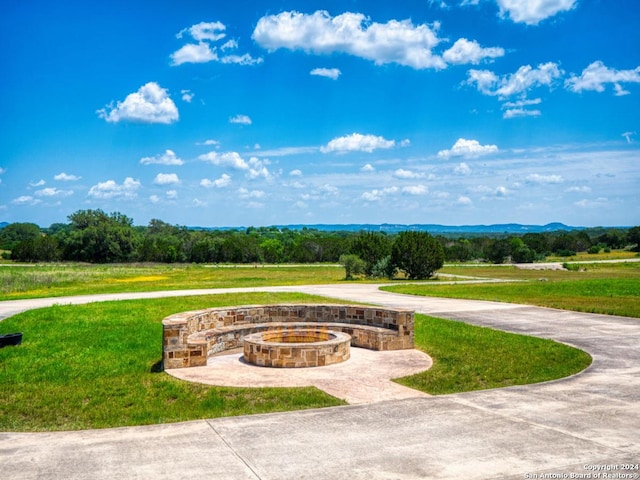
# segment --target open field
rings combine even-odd
[[[545,262],[570,262],[574,261],[585,262],[589,262],[605,260],[618,260],[623,259],[638,258],[639,254],[636,252],[625,250],[614,250],[607,253],[603,252],[596,254],[591,254],[584,252],[577,252],[576,255],[566,257],[550,256],[546,257]]]
[[[22,346],[0,349],[0,411],[0,431],[66,430],[176,422],[195,419],[322,407],[339,405],[344,403],[314,388],[243,388],[211,387],[179,381],[160,372],[162,318],[172,313],[200,308],[226,305],[295,302],[327,302],[327,298],[296,294],[250,293],[97,303],[79,306],[58,306],[26,312],[0,322],[0,332],[21,331],[25,334]],[[431,370],[401,381],[406,385],[434,394],[447,393],[531,383],[563,377],[584,369],[592,359],[582,351],[548,340],[509,334],[489,329],[418,315],[416,319],[416,346],[434,357],[434,366]]]
[[[49,264],[27,265],[0,266],[0,300],[91,294],[207,288],[220,288],[329,283],[344,281],[344,268],[333,265],[305,265],[299,266],[279,265],[226,265],[222,266],[181,264],[122,264],[112,265],[68,264]]]
[[[385,287],[384,290],[400,293],[440,297],[476,299],[534,305],[578,311],[635,317],[640,317],[640,262],[612,264],[585,264],[580,266],[578,271],[546,271],[524,270],[506,266],[450,267],[442,269],[442,273],[514,280],[520,280],[523,282],[480,284],[438,284],[438,282]]]

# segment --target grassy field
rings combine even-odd
[[[68,430],[177,422],[195,419],[333,406],[345,403],[314,388],[230,388],[204,386],[178,380],[160,372],[162,327],[161,319],[172,313],[201,308],[226,305],[292,302],[327,302],[326,298],[295,294],[250,293],[97,303],[79,306],[59,306],[26,312],[0,322],[0,332],[23,331],[25,340],[21,346],[0,349],[0,431],[29,431]],[[590,362],[590,357],[582,351],[547,340],[509,334],[471,325],[416,315],[416,346],[434,357],[434,367],[428,371],[399,381],[404,384],[434,394],[448,393],[537,382],[563,377],[584,369]]]
[[[210,265],[158,264],[93,265],[85,264],[45,264],[41,265],[8,265],[0,267],[0,300],[78,295],[100,293],[111,293],[205,288],[250,287],[276,285],[292,285],[342,282],[344,278],[344,268],[335,265],[281,266],[246,265],[236,266],[232,265],[218,266]]]
[[[571,262],[575,261],[584,262],[589,262],[605,260],[614,260],[636,258],[640,255],[636,252],[624,250],[615,250],[607,253],[603,252],[596,254],[590,254],[586,252],[577,252],[576,255],[565,257],[550,256],[545,258],[545,262]]]
[[[441,284],[437,282],[383,287],[383,290],[407,294],[454,298],[463,298],[526,304],[578,311],[636,317],[640,317],[640,262],[612,264],[582,264],[579,271],[545,271],[523,270],[507,266],[451,267],[445,268],[440,272],[461,275],[471,275],[485,278],[519,280],[513,283],[469,284]]]

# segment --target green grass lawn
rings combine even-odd
[[[591,363],[591,357],[581,350],[549,340],[514,334],[468,324],[421,315],[416,315],[415,340],[416,346],[429,354],[434,362],[433,367],[426,371],[396,380],[400,384],[432,394],[447,394],[468,391],[536,383],[564,377],[583,370]]]
[[[315,388],[226,388],[212,387],[180,381],[160,371],[159,366],[162,356],[162,319],[172,313],[207,307],[240,304],[261,304],[283,302],[327,302],[324,298],[295,294],[257,294],[225,295],[98,303],[79,306],[60,306],[30,311],[0,322],[0,332],[23,331],[24,337],[22,346],[0,348],[0,431],[68,430],[176,422],[201,418],[291,410],[339,405],[345,403]]]
[[[315,388],[233,388],[204,386],[178,380],[159,371],[161,356],[162,318],[175,312],[226,305],[280,303],[328,302],[327,298],[296,294],[250,293],[97,303],[79,306],[58,306],[26,312],[0,322],[0,333],[23,331],[23,345],[0,349],[0,431],[28,431],[67,430],[163,423],[227,416],[333,406],[345,403]],[[579,372],[591,362],[589,356],[579,350],[547,340],[504,333],[484,328],[418,315],[416,319],[416,346],[433,356],[435,363],[430,371],[401,380],[406,385],[434,394],[449,393],[550,380]]]
[[[588,264],[581,266],[582,271],[542,271],[520,270],[513,267],[454,267],[443,269],[442,272],[527,281],[514,283],[464,284],[447,285],[434,282],[429,283],[382,287],[387,291],[408,294],[441,297],[475,299],[534,305],[578,311],[635,317],[640,317],[640,263],[625,263],[621,264]]]

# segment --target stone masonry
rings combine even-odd
[[[163,363],[165,369],[182,368],[206,365],[208,357],[216,353],[243,346],[243,336],[276,328],[296,328],[316,326],[346,333],[352,336],[352,346],[380,350],[414,349],[414,312],[407,309],[390,309],[366,306],[325,304],[286,304],[212,308],[175,314],[163,319]]]

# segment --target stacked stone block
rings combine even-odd
[[[166,317],[163,321],[163,357],[164,367],[168,369],[201,366],[206,365],[208,356],[243,345],[243,339],[245,335],[264,331],[271,328],[292,327],[297,324],[322,326],[351,335],[353,346],[379,350],[389,350],[410,349],[414,348],[414,312],[407,309],[387,309],[376,307],[322,304],[298,305],[281,305],[248,306],[215,308],[180,313]]]

